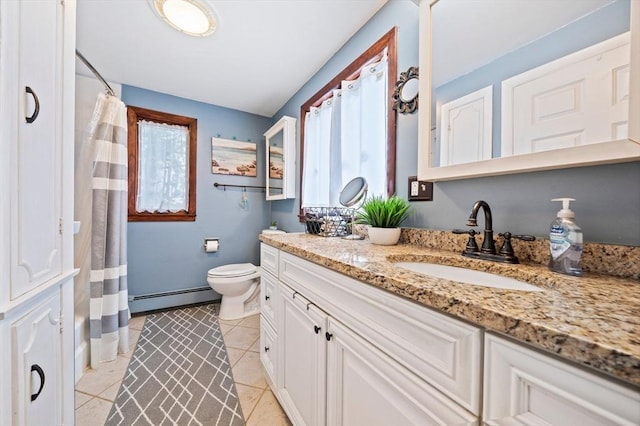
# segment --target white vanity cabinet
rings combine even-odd
[[[276,314],[277,356],[275,382],[269,384],[294,425],[410,424],[477,424],[480,400],[480,381],[481,335],[479,329],[450,318],[297,257],[280,251],[274,256],[273,247],[262,244],[261,253],[271,258],[278,257],[277,279],[279,298]],[[263,357],[263,364],[268,376],[270,367]],[[263,277],[272,278],[269,271]]]
[[[640,393],[546,355],[497,336],[486,334],[485,343],[484,418],[485,424],[496,425],[512,424],[525,425],[551,424],[556,425],[640,425]]]
[[[0,147],[0,192],[4,197],[0,207],[0,358],[0,424],[30,425],[35,424],[57,425],[74,423],[74,408],[73,277],[76,272],[73,268],[73,175],[74,165],[73,140],[75,60],[75,1],[0,1]]]
[[[561,358],[459,320],[270,246],[262,244],[263,259],[275,275],[267,274],[280,296],[275,312],[278,339],[276,345],[279,358],[273,374],[281,380],[272,389],[294,425],[429,425],[433,424],[544,425],[640,425],[640,392],[638,388],[590,371]],[[263,310],[263,318],[271,313]]]

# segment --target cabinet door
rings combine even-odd
[[[332,318],[329,318],[329,331],[331,338],[328,344],[327,355],[327,425],[390,425],[477,424],[477,418],[462,408],[391,358]]]
[[[11,329],[12,346],[13,420],[12,424],[21,425],[27,425],[61,424],[61,397],[62,393],[61,374],[60,302],[60,293],[56,294],[23,317],[12,324]]]
[[[276,327],[277,321],[277,315],[278,309],[277,310],[278,297],[277,299],[278,282],[276,278],[269,273],[263,270],[261,277],[260,306],[262,318],[268,322],[272,327]]]
[[[279,346],[278,355],[281,374],[279,394],[286,412],[295,425],[325,425],[326,353],[326,314],[299,294],[281,284],[280,291],[282,313],[278,332]]]
[[[11,242],[11,298],[15,299],[48,280],[60,274],[62,268],[61,239],[62,198],[61,175],[62,137],[62,69],[63,25],[63,1],[18,1],[14,2],[3,2],[3,13],[7,13],[2,22],[9,25],[10,39],[6,45],[20,46],[4,56],[10,63],[6,70],[17,69],[17,76],[3,103],[3,119],[8,121],[10,140],[2,142],[11,144],[12,169],[11,186]]]
[[[640,424],[640,392],[629,389],[577,368],[566,363],[493,335],[485,335],[485,364],[484,419],[487,424],[492,425],[516,424],[521,425],[636,425]]]
[[[277,334],[269,323],[262,316],[260,326],[260,357],[269,386],[275,391],[279,388],[279,383],[277,375],[277,361],[278,357]]]

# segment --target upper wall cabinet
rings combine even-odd
[[[295,152],[296,136],[295,131],[296,119],[288,116],[284,116],[265,133],[266,141],[266,200],[278,200],[290,198],[295,198]]]
[[[640,22],[640,2],[632,0],[567,0],[559,2],[484,0],[422,0],[420,4],[420,69],[426,77],[419,80],[421,104],[419,123],[418,173],[421,180],[438,181],[640,160]]]

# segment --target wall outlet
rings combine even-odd
[[[425,181],[419,181],[416,176],[410,176],[408,179],[409,186],[408,197],[408,201],[433,201],[433,183]]]
[[[410,196],[414,197],[419,195],[419,184],[417,180],[413,181],[410,181]]]

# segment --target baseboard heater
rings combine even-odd
[[[180,295],[205,291],[211,291],[211,287],[205,286],[193,288],[162,292],[130,296],[128,298],[129,302],[140,300],[157,298],[159,297],[163,297]]]
[[[216,293],[208,286],[199,287],[161,292],[138,295],[130,295],[128,299],[129,307],[132,314],[135,313],[148,312],[170,308],[212,302],[220,300],[220,296]]]

